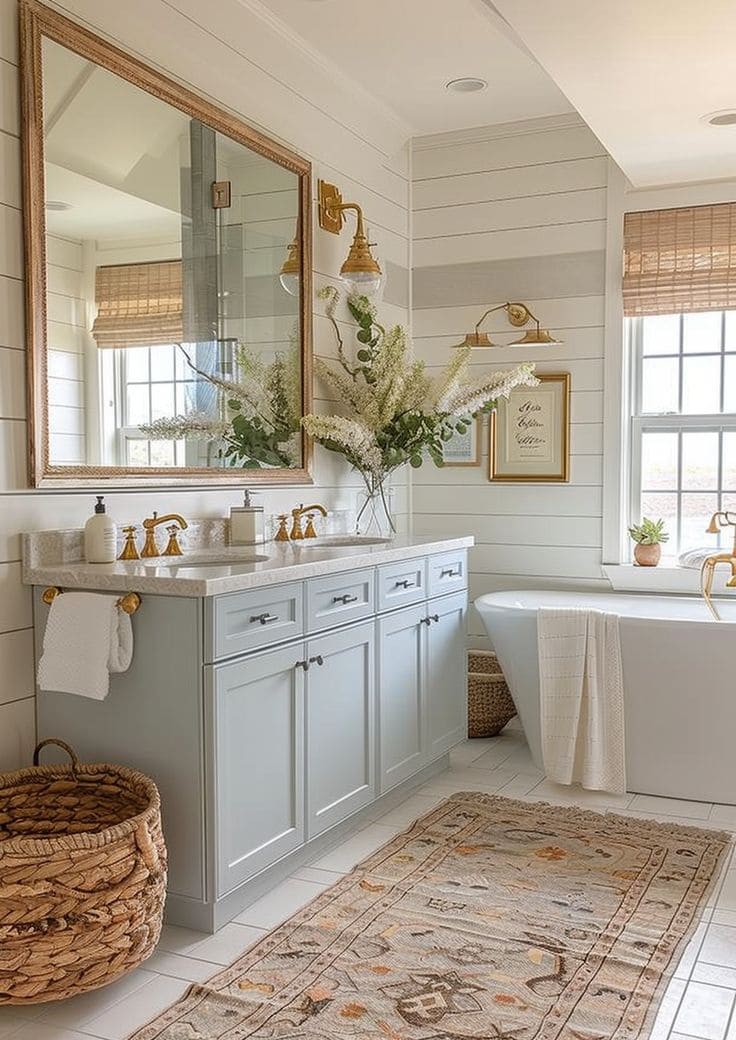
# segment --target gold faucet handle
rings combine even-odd
[[[167,545],[162,556],[179,556],[183,555],[178,539],[179,527],[174,523],[166,527],[169,537]]]
[[[307,514],[306,521],[307,521],[306,528],[304,533],[304,537],[308,539],[315,538],[317,537],[317,533],[314,526],[314,514]]]
[[[125,537],[125,542],[122,550],[118,558],[120,560],[135,560],[140,559],[136,541],[136,528],[133,524],[122,528]]]
[[[288,519],[287,514],[281,514],[277,516],[279,523],[279,527],[275,536],[274,537],[274,541],[279,542],[289,542],[289,534],[287,524]]]

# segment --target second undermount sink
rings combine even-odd
[[[179,557],[157,558],[153,561],[145,561],[144,566],[148,568],[156,569],[164,567],[168,569],[197,569],[218,567],[246,565],[268,561],[269,555],[252,553],[247,555],[212,557],[204,557],[189,559],[185,556]]]
[[[342,536],[329,536],[306,539],[292,543],[295,548],[325,548],[356,547],[378,545],[386,545],[392,542],[390,538],[353,535],[346,535]]]

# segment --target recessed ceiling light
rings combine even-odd
[[[730,110],[722,110],[709,113],[703,117],[703,120],[713,126],[731,126],[736,125],[736,110],[732,109]]]
[[[60,200],[49,200],[44,204],[47,211],[61,212],[69,210],[74,207],[70,204]]]
[[[445,84],[446,90],[459,93],[469,93],[478,92],[486,89],[488,85],[487,81],[476,77],[464,77],[451,80]]]

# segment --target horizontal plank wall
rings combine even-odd
[[[263,7],[262,18],[237,0],[206,5],[197,0],[67,0],[51,5],[228,108],[312,160],[314,181],[320,176],[338,184],[345,198],[361,202],[387,276],[383,314],[386,321],[407,323],[409,293],[409,131],[394,116],[287,34]],[[28,763],[34,736],[34,687],[30,591],[21,584],[20,539],[21,531],[80,526],[91,512],[94,499],[89,491],[78,494],[29,490],[27,476],[22,230],[18,93],[17,0],[0,0],[0,771]],[[154,509],[176,510],[187,516],[222,516],[241,499],[237,491],[193,489],[108,493],[108,509],[118,522],[139,522]],[[358,484],[340,459],[317,449],[314,488],[263,490],[261,499],[268,512],[279,512],[309,498],[331,507],[354,508]],[[314,267],[316,288],[334,279],[350,245],[349,226],[339,238],[315,230]],[[320,300],[315,302],[315,352],[328,356],[334,353],[333,337]],[[396,489],[399,523],[406,524],[407,490],[403,483]],[[323,411],[334,407],[323,387],[315,387],[316,408]]]
[[[487,308],[507,300],[524,302],[564,342],[553,346],[508,347],[521,333],[507,325],[503,311],[491,316],[485,328],[500,348],[473,353],[473,375],[533,360],[539,372],[570,371],[572,379],[571,478],[569,484],[497,484],[488,482],[488,423],[483,424],[481,466],[439,469],[427,464],[413,474],[413,522],[415,534],[473,533],[477,543],[471,554],[471,598],[496,589],[607,588],[601,576],[602,512],[603,390],[607,154],[590,130],[574,115],[415,139],[413,153],[413,327],[417,353],[437,372]],[[486,641],[477,613],[471,610],[470,645],[483,646]]]

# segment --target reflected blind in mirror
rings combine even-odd
[[[179,260],[119,265],[101,266],[96,269],[95,291],[97,314],[91,331],[99,348],[120,348],[161,345],[180,342],[183,338],[183,309],[182,264]]]
[[[623,289],[624,311],[626,317],[729,309],[736,308],[736,202],[715,205],[626,213],[624,219],[624,266]]]

